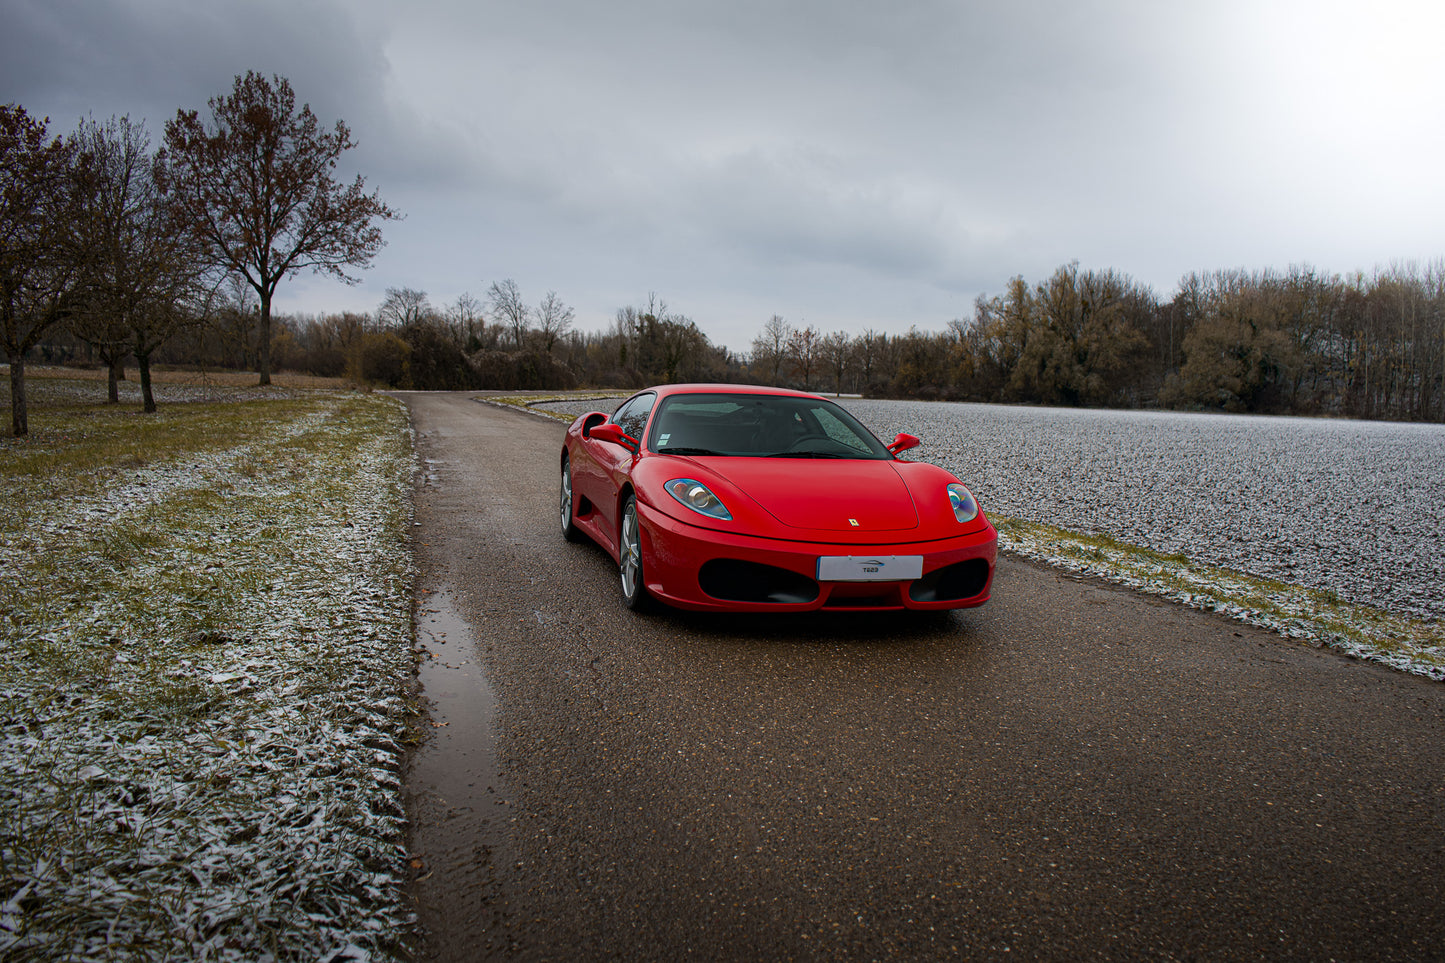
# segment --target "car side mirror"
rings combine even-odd
[[[640,444],[638,440],[625,433],[619,426],[613,423],[609,423],[596,426],[591,429],[589,435],[590,439],[608,442],[622,446],[634,452],[640,450]]]
[[[581,429],[581,434],[584,439],[590,438],[591,430],[597,426],[607,421],[607,415],[601,412],[590,412],[583,417]]]
[[[899,433],[891,444],[887,446],[889,451],[896,456],[901,453],[910,449],[917,447],[921,444],[921,440],[917,437],[906,433]]]

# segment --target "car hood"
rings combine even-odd
[[[912,530],[919,526],[919,516],[908,488],[892,461],[736,457],[709,461],[709,467],[788,527],[818,531],[869,532]]]

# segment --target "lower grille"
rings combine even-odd
[[[818,584],[811,579],[792,571],[764,564],[730,559],[715,559],[702,564],[699,573],[700,588],[708,595],[723,601],[762,603],[797,604],[813,602],[819,595]]]
[[[989,574],[989,563],[980,557],[946,566],[926,574],[912,584],[909,590],[909,597],[916,602],[938,602],[964,600],[980,594],[987,585]]]

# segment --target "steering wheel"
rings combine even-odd
[[[823,434],[812,433],[801,436],[793,441],[786,450],[790,452],[798,450],[807,443],[816,442],[820,441],[830,445],[836,446],[837,443],[827,435]]]

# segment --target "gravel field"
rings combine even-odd
[[[966,481],[991,513],[1114,538],[1255,575],[1326,590],[1397,613],[1437,622],[1445,613],[1445,426],[1316,419],[844,399],[844,403],[886,441],[900,430],[919,435],[924,443],[915,456],[944,465]],[[570,413],[611,409],[620,399],[537,406]]]
[[[1256,575],[1323,589],[1398,613],[1436,620],[1445,614],[1445,426],[1294,418],[850,400],[847,405],[882,436],[906,429],[924,438],[920,456],[950,468],[973,487],[986,509],[1001,515],[1099,534]]]

